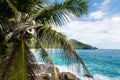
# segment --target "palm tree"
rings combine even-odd
[[[25,80],[31,78],[31,80],[35,80],[36,79],[34,71],[36,68],[33,63],[36,61],[34,56],[33,54],[30,50],[30,43],[29,43],[32,38],[36,40],[36,46],[41,50],[39,54],[42,58],[42,61],[46,62],[46,64],[55,66],[48,53],[45,49],[46,46],[50,44],[54,44],[60,47],[64,52],[64,59],[70,61],[71,63],[73,62],[79,64],[79,66],[78,71],[81,65],[85,72],[85,74],[90,74],[84,63],[75,50],[69,43],[65,37],[55,30],[54,30],[52,25],[60,26],[68,22],[76,16],[79,17],[82,15],[87,13],[88,6],[87,4],[87,0],[66,0],[62,2],[47,3],[46,0],[0,0],[0,37],[3,37],[2,42],[0,39],[0,57],[1,55],[0,62],[0,80]],[[57,74],[55,74],[55,80],[58,80]],[[56,73],[56,69],[54,67],[54,73]]]

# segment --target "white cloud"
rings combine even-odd
[[[113,22],[119,23],[120,21],[120,17],[116,16],[117,17],[112,17],[111,20]]]
[[[99,7],[101,10],[105,11],[110,7],[107,5],[111,4],[109,3],[113,1],[109,0],[104,0]]]
[[[105,15],[107,17],[109,13],[108,10],[109,12],[109,6],[111,2],[111,0],[103,0],[103,2],[101,3],[94,3],[93,6],[95,6],[99,9],[89,14],[89,19],[102,19]]]
[[[104,0],[102,4],[100,5],[105,6],[109,4],[111,0]]]
[[[103,2],[101,3],[94,3],[93,6],[96,6],[98,9],[94,12],[90,13],[87,19],[84,19],[87,21],[74,21],[67,25],[66,25],[67,27],[62,29],[61,31],[67,34],[69,38],[77,39],[78,40],[91,45],[95,46],[99,48],[106,49],[120,49],[120,25],[119,27],[120,23],[120,14],[113,14],[111,15],[109,12],[109,5],[111,4],[112,0],[103,0]],[[110,14],[110,16],[108,15]]]
[[[102,19],[105,14],[104,12],[99,10],[99,11],[94,12],[90,13],[89,17],[93,19]]]
[[[114,16],[114,17],[101,20],[101,21],[76,21],[72,22],[66,26],[68,26],[68,27],[64,29],[62,29],[63,32],[67,34],[70,38],[73,38],[86,43],[90,44],[94,46],[97,46],[99,48],[118,48],[120,49],[120,25],[119,27],[120,21],[120,16]]]

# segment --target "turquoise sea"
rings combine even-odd
[[[104,50],[106,49],[90,50],[82,50],[78,49],[76,50],[81,57],[85,63],[87,67],[93,76],[94,76],[95,80],[120,80],[120,50],[112,50],[108,49]],[[68,68],[66,68],[65,63],[62,58],[62,55],[58,53],[62,52],[58,49],[52,50],[53,49],[48,49],[49,52],[53,60],[56,65],[60,70],[61,71],[70,71],[70,69]],[[84,78],[84,77],[80,80],[88,80],[88,78]],[[37,61],[39,62],[39,58],[36,54]],[[77,73],[73,71],[70,72],[73,72],[75,74]],[[74,65],[76,64],[72,64],[70,65]],[[56,54],[58,55],[55,55]]]

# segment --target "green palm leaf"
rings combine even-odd
[[[37,42],[36,42],[36,46],[37,46],[37,52],[36,53],[38,53],[38,55],[40,55],[40,60],[41,60],[41,62],[45,62],[47,64],[51,66],[54,68],[54,71],[53,72],[54,72],[54,78],[55,80],[60,80],[58,79],[58,73],[57,74],[56,67],[55,67],[54,63],[51,58],[50,55],[48,53],[42,46],[39,40],[37,38],[34,37],[34,38]],[[38,49],[40,49],[38,50]],[[40,50],[40,51],[39,51]]]
[[[2,80],[7,80],[8,78],[8,76],[10,73],[11,68],[14,61],[15,56],[17,52],[20,47],[20,43],[16,43],[18,44],[14,44],[13,49],[9,57],[7,58],[10,58],[5,61],[6,63],[4,66],[6,67],[1,69],[3,69],[1,73],[2,73],[2,74],[0,78],[2,78]]]
[[[43,7],[43,9],[39,9],[41,10],[36,14],[33,14],[33,19],[35,19],[39,22],[45,24],[51,24],[52,21],[52,24],[61,25],[65,23],[71,19],[75,16],[81,17],[80,16],[87,13],[88,6],[87,4],[87,0],[66,0],[65,2],[61,3],[57,3],[57,2],[51,5]]]
[[[54,44],[63,49],[65,54],[62,54],[65,56],[64,59],[72,63],[76,63],[80,64],[78,68],[77,67],[78,70],[77,70],[80,74],[79,69],[81,64],[82,64],[82,66],[85,72],[85,74],[90,74],[90,73],[86,67],[82,60],[79,56],[75,50],[67,40],[68,39],[64,39],[66,38],[58,32],[54,30],[49,27],[46,27],[44,26],[39,28],[37,33],[39,34],[37,35],[40,40],[40,42],[41,40],[43,44],[42,45],[46,47],[48,46],[46,45],[52,44],[50,43]]]
[[[27,75],[26,76],[27,72],[26,68],[27,70],[26,65],[26,61],[27,55],[25,53],[25,46],[23,41],[22,39],[21,44],[19,50],[17,52],[16,56],[14,60],[14,66],[12,70],[12,73],[14,73],[10,75],[10,79],[12,80],[16,79],[17,80],[25,80],[28,78],[26,77]]]
[[[28,47],[24,41],[22,40],[17,43],[19,44],[15,44],[16,46],[15,45],[12,51],[12,53],[8,60],[8,64],[7,62],[5,70],[3,67],[2,70],[3,68],[2,74],[3,72],[2,79],[3,80],[26,80],[30,78],[30,79],[35,80],[35,76],[34,69],[36,69],[36,68],[33,63],[35,62],[34,56],[33,55],[30,51]]]
[[[3,61],[5,64],[2,66],[0,66],[0,79],[5,80],[23,80],[30,79],[34,80],[36,79],[34,71],[36,68],[36,66],[34,64],[35,60],[34,56],[31,52],[29,46],[29,44],[27,44],[32,37],[34,36],[39,43],[38,45],[40,46],[41,51],[39,55],[42,57],[42,61],[44,61],[48,64],[49,64],[53,65],[54,69],[54,73],[56,77],[55,79],[57,80],[58,79],[56,73],[55,66],[47,52],[46,52],[44,48],[49,45],[52,44],[57,46],[60,48],[62,48],[65,53],[61,55],[65,56],[64,59],[72,63],[78,63],[80,68],[81,63],[85,73],[89,73],[85,65],[79,56],[76,52],[74,48],[70,45],[66,38],[60,33],[52,29],[53,26],[51,27],[50,25],[59,25],[59,26],[64,24],[72,19],[76,16],[79,17],[84,14],[86,14],[88,7],[87,0],[66,0],[60,3],[61,2],[55,2],[51,4],[47,3],[46,4],[46,0],[0,0],[0,31],[2,31],[2,37],[4,37],[4,40],[0,40],[0,48],[2,48],[1,45],[4,46],[2,45],[6,46],[10,44],[14,44],[11,47],[12,50],[8,51],[7,55],[5,55],[5,59],[1,58],[3,59],[2,65]],[[32,29],[36,30],[35,31],[35,34],[34,34],[28,32]],[[5,51],[9,48],[7,46],[6,50],[4,47]],[[1,32],[0,34],[1,36]]]

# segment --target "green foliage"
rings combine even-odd
[[[76,49],[97,49],[97,48],[87,44],[81,42],[74,39],[69,39],[71,40],[68,40],[72,46]],[[45,40],[40,44],[42,44],[46,43],[46,46],[44,45],[45,48],[59,48],[61,47],[57,44],[51,43],[47,43],[47,41],[49,40]],[[31,40],[32,44],[31,42],[31,48],[34,49],[38,47],[35,46],[36,40],[32,38]]]
[[[97,48],[87,44],[85,44],[74,39],[71,39],[70,42],[74,47],[74,48],[79,49],[97,49]]]
[[[19,50],[17,51],[16,56],[14,62],[14,67],[13,65],[12,69],[13,67],[12,72],[10,75],[10,80],[25,80],[27,79],[26,75],[27,76],[26,72],[27,74],[27,68],[26,68],[27,66],[26,62],[27,62],[26,58],[27,60],[27,54],[25,54],[25,46],[23,41],[22,39],[20,46],[19,45]],[[13,75],[15,76],[12,76]]]
[[[42,58],[41,60],[45,62],[47,64],[51,65],[55,67],[50,57],[44,48],[49,45],[53,44],[52,47],[57,46],[64,50],[64,55],[64,60],[80,64],[78,68],[77,66],[78,71],[82,64],[85,74],[90,74],[88,70],[80,57],[75,50],[71,45],[64,35],[63,35],[52,28],[53,26],[52,27],[53,24],[59,26],[64,24],[72,19],[76,16],[77,17],[81,17],[81,15],[86,14],[88,7],[88,5],[87,0],[66,0],[61,3],[57,2],[51,4],[47,3],[46,2],[45,4],[46,0],[0,0],[0,38],[2,38],[2,40],[0,40],[0,49],[0,56],[8,50],[8,52],[5,56],[4,58],[0,58],[2,60],[0,63],[0,79],[3,80],[35,80],[36,78],[34,71],[36,68],[36,66],[34,66],[35,61],[36,62],[35,58],[33,54],[35,54],[30,51],[30,46],[31,44],[29,40],[34,39],[36,44],[35,45],[32,43],[33,47],[34,46],[41,49],[41,52],[39,52],[40,57]],[[55,69],[54,68],[55,80],[58,80],[57,74]],[[12,48],[9,51],[8,48]],[[35,32],[30,32],[33,30]]]
[[[53,24],[59,26],[57,25],[62,25],[66,23],[67,22],[68,22],[75,16],[80,17],[82,15],[87,13],[88,6],[87,4],[87,0],[81,0],[83,1],[79,0],[65,0],[65,2],[61,3],[56,2],[53,4],[46,7],[47,6],[43,7],[43,9],[38,13],[40,14],[37,14],[36,20],[41,22],[45,24],[49,24],[48,25],[52,23]]]

